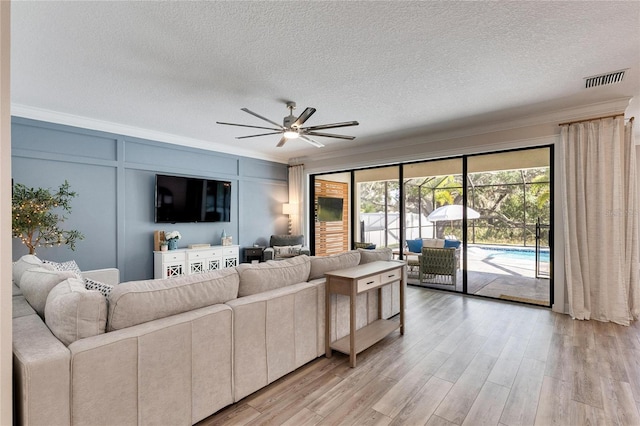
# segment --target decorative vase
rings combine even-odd
[[[169,239],[168,242],[168,249],[170,250],[174,250],[178,248],[177,243],[177,239],[173,238],[175,239]]]

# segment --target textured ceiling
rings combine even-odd
[[[12,103],[16,111],[48,111],[174,135],[176,140],[223,151],[282,161],[317,153],[318,149],[296,139],[277,149],[278,135],[239,140],[233,138],[254,133],[249,129],[221,126],[214,121],[235,122],[261,126],[267,124],[239,110],[244,106],[279,123],[287,113],[284,101],[297,101],[299,114],[308,105],[318,109],[307,125],[359,120],[360,126],[337,131],[358,137],[354,142],[317,138],[325,144],[323,155],[347,146],[393,142],[393,135],[411,131],[431,131],[476,120],[495,121],[629,96],[640,97],[640,2],[146,2],[16,2],[12,4]],[[623,83],[585,90],[583,77],[628,68]]]

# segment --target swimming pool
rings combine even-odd
[[[502,259],[509,260],[521,260],[535,262],[535,249],[527,247],[497,247],[493,246],[489,247],[475,246],[486,252],[486,257],[498,260]],[[540,262],[549,262],[549,249],[541,249],[540,254]]]

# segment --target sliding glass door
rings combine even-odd
[[[506,300],[549,306],[552,302],[552,252],[553,154],[551,146],[483,154],[467,155],[455,158],[417,162],[316,176],[312,177],[315,231],[313,237],[316,255],[326,255],[356,247],[391,247],[394,257],[408,261],[408,284]],[[317,213],[323,197],[342,197],[344,208],[341,219],[330,222]]]
[[[438,160],[403,165],[403,182],[405,198],[405,234],[406,242],[403,256],[408,264],[408,283],[428,287],[463,292],[463,278],[462,274],[463,256],[462,244],[463,234],[461,213],[464,193],[462,158]],[[445,241],[452,249],[444,250]]]
[[[467,158],[467,206],[479,213],[479,218],[467,220],[467,283],[468,293],[507,300],[550,306],[550,230],[551,208],[551,148],[540,148],[471,156]]]

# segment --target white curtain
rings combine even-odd
[[[636,158],[632,135],[632,121],[625,125],[623,116],[570,124],[562,126],[561,132],[565,155],[565,188],[564,207],[565,267],[570,313],[573,318],[609,321],[625,325],[638,318],[640,306],[640,292],[638,288],[639,249],[638,244],[638,231],[639,215],[636,182]]]
[[[291,234],[296,235],[304,234],[304,218],[303,214],[304,210],[304,205],[303,201],[304,193],[304,165],[296,165],[294,166],[289,166],[288,178],[289,198],[289,203],[293,212],[290,216],[291,226]]]

